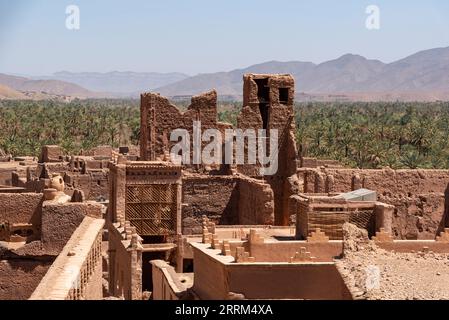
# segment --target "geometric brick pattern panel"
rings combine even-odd
[[[174,234],[176,229],[177,185],[173,184],[147,184],[149,185],[127,186],[126,193],[125,218],[135,227],[138,234],[143,236],[160,235],[170,235]]]

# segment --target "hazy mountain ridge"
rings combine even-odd
[[[116,71],[104,73],[94,72],[86,72],[78,73],[63,71],[55,73],[51,76],[44,77],[47,79],[54,79],[73,83],[93,91],[126,94],[150,90],[176,82],[180,81],[189,77],[188,75],[181,73],[133,72],[122,72]]]
[[[28,78],[3,74],[0,74],[0,84],[16,91],[23,93],[33,93],[63,96],[68,96],[82,98],[93,98],[107,96],[104,94],[93,92],[75,84],[57,80],[33,80]]]
[[[248,72],[259,73],[291,73],[296,79],[296,93],[304,92],[310,94],[354,93],[359,92],[372,94],[377,92],[384,93],[425,92],[427,96],[429,92],[441,91],[449,92],[449,47],[422,51],[410,56],[392,63],[387,64],[377,60],[370,60],[358,55],[347,54],[337,59],[321,63],[317,65],[309,62],[281,62],[273,61],[251,66],[245,69],[238,69],[233,71],[199,75],[165,86],[160,87],[156,91],[168,96],[185,95],[191,95],[203,92],[213,87],[222,95],[231,95],[240,96],[242,88],[241,80],[243,74]]]
[[[206,73],[191,76],[181,73],[133,72],[121,72],[115,71],[106,73],[92,72],[77,73],[64,71],[56,73],[50,76],[29,78],[25,77],[0,74],[0,84],[9,88],[7,95],[20,97],[20,93],[27,93],[26,96],[57,95],[84,98],[119,97],[138,97],[141,92],[150,91],[157,92],[170,97],[195,95],[215,88],[221,97],[229,97],[240,98],[242,94],[242,76],[246,73],[290,73],[295,77],[297,98],[301,100],[334,100],[371,100],[375,99],[388,100],[416,99],[421,100],[449,100],[449,47],[421,51],[402,59],[388,64],[377,60],[371,60],[359,55],[347,54],[336,59],[317,64],[310,62],[292,61],[286,62],[270,61],[227,72]],[[7,90],[3,87],[6,96]]]

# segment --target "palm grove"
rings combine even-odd
[[[347,166],[363,168],[449,168],[449,102],[425,103],[315,103],[301,103],[296,105],[296,135],[299,151],[305,156],[338,160]],[[111,145],[115,147],[122,145],[138,144],[140,124],[139,102],[135,100],[75,100],[69,103],[50,101],[5,101],[0,101],[0,153],[17,155],[38,155],[43,144],[60,144],[68,153],[75,154],[99,145]],[[237,102],[221,102],[219,108],[219,120],[235,124],[241,104]],[[178,103],[181,109],[185,109],[188,103]]]

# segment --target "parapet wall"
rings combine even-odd
[[[217,250],[207,249],[206,245],[192,244],[194,250],[195,276],[193,289],[200,299],[206,300],[229,299],[237,294],[246,299],[325,299],[334,300],[349,299],[350,295],[342,279],[333,262],[309,263],[267,262],[235,263],[232,256],[220,256]]]
[[[36,289],[31,296],[29,300],[95,300],[102,299],[102,274],[101,251],[102,231],[105,221],[102,219],[97,219],[85,217],[83,221],[75,231],[58,257],[52,265]]]
[[[152,300],[178,300],[186,298],[186,293],[187,287],[180,280],[180,275],[182,278],[182,274],[177,274],[172,266],[171,266],[166,262],[162,260],[151,260],[153,289],[152,294]],[[185,278],[184,282],[187,282]]]
[[[313,262],[333,262],[334,258],[342,254],[343,250],[343,246],[342,241],[332,241],[316,243],[304,241],[286,241],[266,242],[268,241],[260,243],[249,243],[248,247],[250,256],[255,258],[255,262],[285,262],[290,260],[295,254],[304,250],[311,253],[314,257]]]
[[[229,291],[241,294],[247,299],[285,299],[330,300],[345,300],[350,299],[350,295],[343,280],[334,263],[314,263],[290,264],[286,263],[274,264],[236,264],[226,265],[229,279]]]

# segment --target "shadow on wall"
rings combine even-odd
[[[445,199],[444,212],[443,217],[439,226],[437,234],[438,234],[444,231],[445,228],[449,227],[449,183],[444,193]]]
[[[238,202],[239,196],[238,187],[234,187],[232,190],[231,194],[227,203],[219,220],[219,224],[222,225],[229,225],[238,224],[239,222],[239,213]]]

